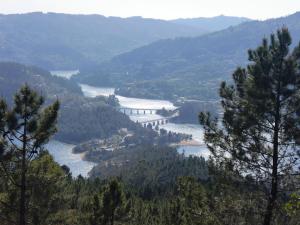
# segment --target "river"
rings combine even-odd
[[[83,177],[87,177],[89,172],[96,164],[92,162],[82,160],[82,155],[80,154],[74,154],[72,151],[74,145],[68,144],[62,142],[56,141],[51,141],[45,146],[52,155],[54,157],[55,161],[59,163],[61,165],[67,165],[72,173],[73,176],[76,177],[81,174]]]
[[[50,71],[50,73],[54,76],[62,77],[68,79],[69,79],[74,75],[78,74],[79,72],[79,70],[56,70],[54,71]]]
[[[83,161],[81,155],[72,153],[72,149],[74,146],[60,142],[54,141],[49,144],[48,149],[53,154],[56,161],[61,164],[66,164],[71,170],[74,177],[80,174],[87,177],[88,173],[95,164],[87,161]],[[186,156],[191,155],[200,156],[208,158],[209,152],[203,142],[203,130],[200,125],[192,124],[182,124],[169,123],[158,126],[172,132],[191,134],[194,140],[201,144],[200,146],[182,146],[178,147],[178,153],[184,153]],[[164,100],[155,100],[136,98],[132,98],[116,95],[121,106],[127,108],[143,109],[147,108],[156,109],[176,109],[172,102]],[[105,96],[113,95],[115,91],[115,88],[100,87],[96,87],[84,84],[79,84],[85,96],[92,98],[102,95]],[[139,122],[152,120],[164,117],[156,114],[138,114],[131,115],[129,114],[130,119],[134,121],[139,121]],[[78,69],[73,71],[52,71],[51,74],[69,79],[73,75],[78,73]]]
[[[183,152],[187,155],[191,155],[202,156],[207,158],[209,154],[207,149],[204,145],[203,140],[203,130],[201,126],[196,124],[184,124],[166,123],[168,124],[159,125],[159,127],[173,132],[191,134],[194,140],[201,144],[201,146],[180,146],[178,149],[179,152]],[[163,109],[161,108],[170,109],[176,109],[172,102],[164,100],[155,100],[136,98],[132,98],[116,95],[119,101],[121,107],[125,107],[139,109],[151,108],[152,109]],[[95,87],[88,85],[84,84],[80,84],[83,92],[86,97],[94,97],[102,95],[107,96],[114,94],[114,88],[107,88]],[[162,116],[155,114],[145,114],[136,114],[132,115],[128,114],[131,120],[140,122],[163,118]]]

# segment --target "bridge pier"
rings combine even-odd
[[[131,108],[121,107],[117,109],[118,111],[123,113],[126,114],[131,115],[138,114],[136,115],[142,114],[146,115],[147,114],[155,114],[157,111],[157,109],[141,108]]]

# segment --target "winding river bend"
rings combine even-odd
[[[199,143],[199,146],[191,146],[187,145],[178,147],[178,151],[187,155],[191,155],[202,156],[207,158],[209,154],[203,142],[203,130],[200,125],[192,124],[184,124],[166,123],[168,124],[159,125],[159,127],[173,132],[189,134],[192,135],[193,139]],[[128,108],[143,109],[147,108],[156,109],[163,109],[161,108],[170,109],[176,109],[172,102],[164,100],[155,100],[136,98],[132,98],[116,95],[120,103],[121,107]],[[83,92],[86,97],[107,96],[114,94],[114,88],[107,88],[95,87],[88,85],[84,84],[80,84]],[[158,119],[163,117],[159,115],[155,114],[134,114],[129,116],[131,120],[140,122]]]
[[[58,163],[67,165],[71,170],[73,176],[77,176],[80,174],[83,176],[88,176],[88,173],[95,164],[91,162],[83,161],[81,154],[73,154],[72,151],[73,145],[55,141],[51,141],[47,147]],[[193,146],[187,145],[178,147],[178,152],[187,155],[191,155],[202,156],[206,158],[210,155],[203,142],[203,130],[200,125],[192,124],[184,124],[166,123],[168,124],[159,125],[159,127],[173,132],[189,134],[192,135],[193,139],[201,145]],[[132,98],[116,95],[122,108],[128,108],[143,109],[147,108],[156,109],[176,109],[172,102],[164,100],[155,100],[136,98]],[[113,95],[115,91],[115,88],[99,87],[95,87],[84,84],[79,84],[85,96],[92,98],[102,95],[105,96]],[[131,120],[140,122],[163,118],[162,116],[155,114],[136,114],[134,115],[129,115]],[[79,72],[76,70],[74,71],[52,71],[51,74],[69,79],[70,77]]]

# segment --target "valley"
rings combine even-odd
[[[141,123],[158,119],[164,119],[165,117],[155,113],[155,110],[165,109],[168,110],[173,110],[177,108],[172,102],[164,100],[145,99],[139,98],[133,98],[115,95],[121,107],[128,108],[141,109],[140,115],[135,112],[132,115],[130,109],[125,112],[133,122],[137,122]],[[192,155],[208,158],[209,154],[208,150],[205,146],[203,140],[203,130],[201,126],[196,124],[183,124],[170,122],[165,124],[160,124],[157,128],[177,133],[181,133],[191,135],[194,141],[178,143],[172,146],[176,147],[179,153],[183,153],[187,156]],[[55,159],[57,158],[59,163],[69,165],[74,176],[80,174],[87,177],[87,168],[91,171],[91,164],[83,159],[83,157],[73,153],[68,153],[67,157],[64,152],[55,151],[50,144],[49,152],[53,154]],[[101,96],[108,97],[115,94],[115,89],[107,87],[97,87],[84,84],[79,84],[85,97],[94,98]],[[69,79],[77,73],[77,69],[73,71],[51,71],[52,75]],[[148,112],[144,115],[144,109],[146,108],[154,109],[152,114]],[[56,142],[66,147],[70,149],[70,145],[60,142]],[[82,163],[84,166],[79,165],[75,168],[72,163]],[[75,162],[72,161],[76,158]]]
[[[122,1],[104,0],[76,1],[58,0],[29,1],[11,0],[0,4],[0,225],[247,225],[299,225],[300,213],[300,14],[298,1],[208,1],[194,0],[158,1],[130,0]]]
[[[282,26],[288,27],[289,31],[291,32],[293,47],[297,45],[300,40],[300,11],[288,16],[261,21],[248,21],[225,29],[195,37],[179,37],[172,39],[163,39],[116,56],[106,62],[102,62],[99,66],[82,69],[79,74],[72,78],[76,81],[96,86],[112,86],[116,88],[116,93],[123,96],[144,98],[161,99],[167,99],[173,102],[179,99],[189,99],[207,101],[214,101],[218,100],[218,89],[221,82],[230,80],[232,74],[236,68],[245,66],[247,62],[247,56],[246,52],[261,43],[261,37],[268,37],[270,33],[275,33],[278,28]]]

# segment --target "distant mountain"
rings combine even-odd
[[[47,71],[43,69],[33,66],[26,66],[18,63],[10,62],[0,62],[0,98],[5,98],[10,104],[13,100],[13,96],[20,87],[26,83],[48,99],[51,98],[61,97],[69,95],[74,95],[83,96],[81,89],[76,83],[59,77],[53,76]]]
[[[12,97],[19,88],[26,83],[36,90],[46,98],[46,104],[52,102],[58,98],[61,103],[58,122],[58,132],[55,137],[57,139],[69,143],[78,143],[95,138],[106,138],[118,133],[118,130],[125,127],[130,130],[141,129],[137,124],[132,121],[125,115],[117,111],[107,103],[105,99],[100,97],[95,99],[87,98],[83,97],[80,87],[74,82],[58,77],[53,76],[48,72],[42,69],[35,67],[22,65],[17,63],[4,62],[0,62],[0,94],[1,98],[5,98],[10,104],[13,99]]]
[[[212,17],[208,18],[205,17],[180,19],[172,20],[171,21],[177,24],[190,26],[196,28],[205,30],[209,32],[217,31],[225,29],[231,26],[235,26],[241,24],[241,23],[250,21],[250,19],[243,17],[234,17],[221,15],[221,16]]]
[[[237,26],[228,28],[228,29],[194,38],[179,38],[171,40],[162,40],[113,58],[110,62],[102,64],[98,69],[84,71],[76,78],[83,82],[95,85],[112,85],[120,87],[119,94],[130,96],[138,96],[154,98],[176,99],[179,97],[185,97],[193,99],[213,100],[217,98],[217,89],[221,80],[226,80],[230,78],[231,74],[236,67],[240,65],[244,65],[247,61],[247,49],[254,48],[261,43],[263,37],[268,37],[272,33],[283,26],[287,26],[291,33],[294,45],[298,44],[300,37],[300,12],[292,15],[285,17],[263,21],[255,21],[243,23]]]
[[[135,17],[128,18],[106,17],[99,15],[78,15],[47,13],[38,13],[4,15],[0,15],[0,60],[21,62],[21,63],[37,65],[47,69],[77,69],[80,67],[93,65],[117,55],[160,39],[171,38],[185,36],[196,36],[207,32],[199,28],[174,23],[168,21]]]

